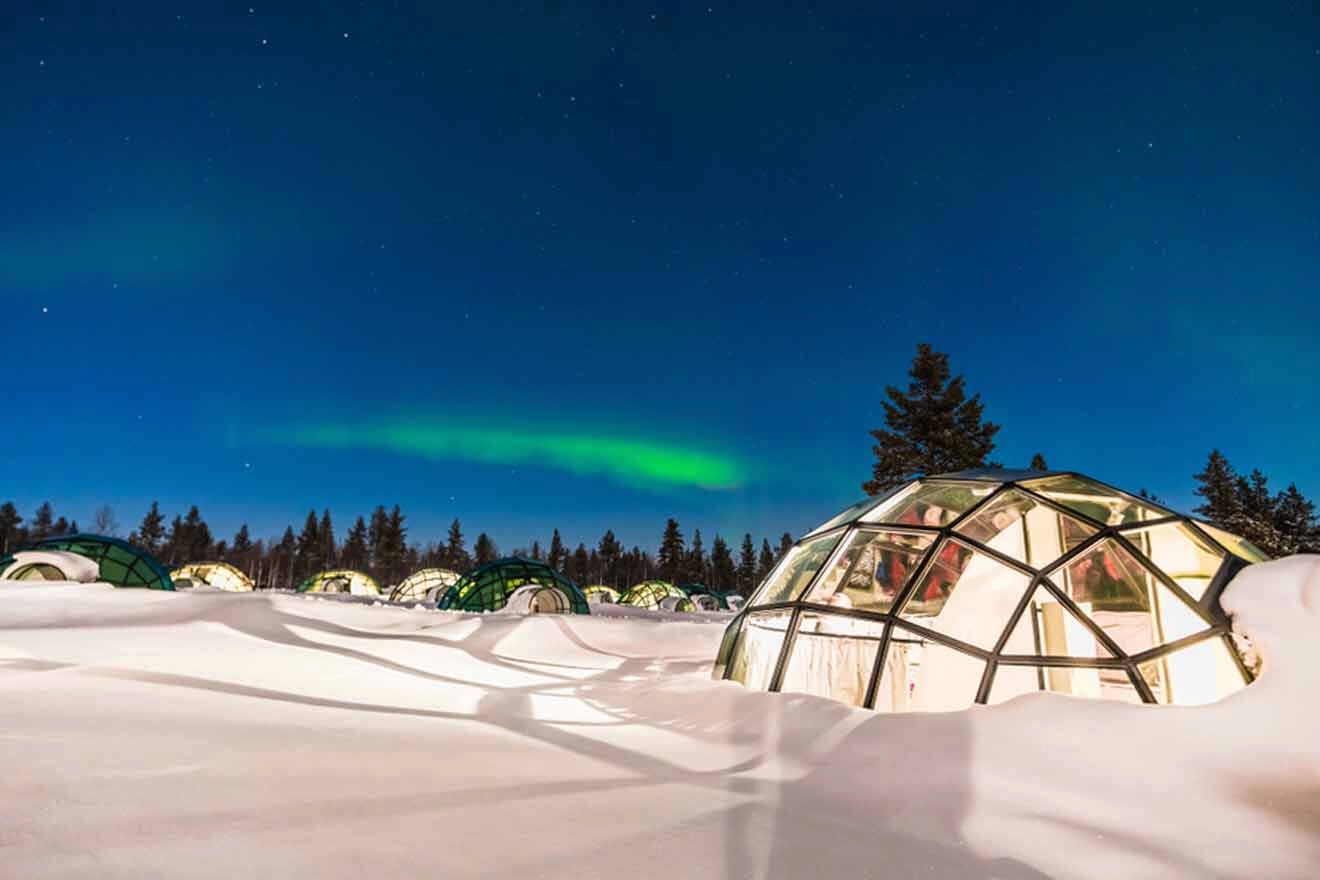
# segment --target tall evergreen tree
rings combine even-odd
[[[230,551],[230,562],[251,577],[253,572],[254,550],[248,525],[244,522],[235,534]]]
[[[51,536],[62,536],[76,533],[76,528],[71,527],[70,523],[64,516],[60,516],[53,525],[51,531]]]
[[[794,540],[790,533],[784,532],[780,537],[776,555],[776,559],[782,559],[793,548]]]
[[[738,588],[738,579],[730,548],[721,536],[717,533],[714,538],[710,558],[711,579],[709,586],[722,590],[734,590]]]
[[[144,516],[131,542],[135,544],[153,555],[159,552],[165,535],[164,518],[159,509],[158,502],[153,501],[148,511]]]
[[[567,560],[567,552],[562,540],[559,530],[554,529],[547,559],[549,566],[558,571],[563,571]]]
[[[459,519],[455,517],[449,529],[444,555],[446,565],[455,571],[462,573],[467,571],[471,566],[471,561],[465,546],[465,542]]]
[[[202,517],[197,506],[192,505],[183,520],[183,533],[177,548],[182,558],[175,560],[176,564],[208,560],[212,556],[213,540],[209,527]]]
[[[672,517],[667,520],[660,544],[657,556],[657,561],[660,577],[669,581],[674,582],[682,579],[685,566],[685,548],[684,539],[677,521]]]
[[[325,570],[322,557],[322,545],[319,532],[319,521],[314,510],[309,510],[302,530],[297,539],[294,578],[299,581]]]
[[[14,502],[5,502],[0,508],[0,554],[7,554],[16,549],[20,542],[20,526],[23,520]]]
[[[1238,493],[1238,476],[1227,459],[1218,449],[1213,449],[1209,455],[1205,469],[1193,476],[1198,485],[1194,492],[1204,500],[1194,511],[1212,522],[1223,526],[1237,519],[1241,512]]]
[[[527,554],[530,559],[537,561],[541,561],[543,555],[539,544],[539,540],[533,540],[531,547]],[[516,549],[514,555],[519,555]]]
[[[496,560],[498,558],[498,549],[495,543],[485,532],[479,534],[474,547],[475,561],[476,565],[481,565]]]
[[[368,541],[369,561],[367,567],[370,572],[378,577],[380,576],[378,569],[382,560],[382,547],[386,539],[386,533],[388,529],[388,515],[383,505],[375,508],[371,514],[368,529]]]
[[[607,530],[598,543],[596,550],[601,568],[599,575],[600,580],[608,585],[618,586],[625,585],[620,570],[620,564],[624,549],[611,530]]]
[[[1043,455],[1037,451],[1033,456],[1027,468],[1032,471],[1040,471],[1042,472],[1050,470]]]
[[[872,449],[876,457],[871,478],[861,486],[868,494],[875,495],[923,475],[987,466],[987,458],[995,446],[993,439],[1000,427],[983,419],[983,405],[978,394],[967,397],[964,376],[951,377],[947,354],[934,351],[928,343],[921,343],[909,372],[911,380],[906,393],[894,386],[885,387],[889,401],[883,403],[887,429],[876,429],[871,432],[877,443]]]
[[[342,565],[346,568],[356,570],[369,568],[368,527],[363,517],[359,516],[346,536],[341,555]]]
[[[700,529],[694,529],[693,536],[686,558],[686,571],[685,580],[704,584],[708,581],[707,564],[702,536]]]
[[[1275,555],[1290,555],[1298,553],[1320,553],[1320,530],[1317,525],[1316,506],[1299,491],[1294,483],[1276,497],[1274,507],[1274,524],[1278,539]]]
[[[766,578],[776,563],[776,557],[767,539],[763,539],[761,548],[758,559],[756,578],[758,584]]]
[[[270,571],[270,583],[277,588],[292,588],[297,586],[298,582],[294,580],[293,570],[297,548],[297,540],[291,526],[288,526],[279,544],[272,548]]]
[[[395,584],[405,576],[406,560],[408,547],[406,537],[407,530],[405,526],[406,517],[402,514],[400,506],[395,504],[388,517],[380,549],[381,556],[379,576],[384,577],[384,583]]]
[[[55,524],[53,510],[50,502],[43,502],[38,508],[32,520],[29,530],[29,537],[33,544],[52,536]]]
[[[337,559],[337,550],[331,514],[328,508],[323,510],[320,522],[318,526],[318,535],[321,545],[320,549],[321,563],[327,569],[334,567]]]
[[[587,583],[590,576],[590,554],[584,543],[579,542],[568,562],[568,573],[570,578],[581,585]]]
[[[744,595],[749,595],[758,583],[756,579],[757,559],[755,547],[751,534],[747,533],[742,541],[739,558],[737,573],[737,590]]]

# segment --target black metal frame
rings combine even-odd
[[[755,602],[792,558],[790,553],[772,570],[730,625],[725,641],[731,646],[720,677],[730,679],[741,643],[738,637],[751,614],[780,611],[790,612],[768,688],[772,693],[781,690],[804,613],[814,613],[884,624],[883,634],[840,636],[860,640],[878,639],[879,645],[863,699],[863,707],[873,709],[891,642],[903,632],[922,642],[932,642],[984,661],[987,665],[973,702],[987,703],[999,666],[1035,667],[1043,672],[1050,668],[1123,669],[1144,703],[1158,702],[1139,668],[1179,650],[1212,639],[1222,639],[1246,683],[1254,678],[1231,639],[1231,622],[1219,603],[1220,594],[1235,574],[1248,564],[1191,520],[1158,504],[1072,471],[1037,473],[997,481],[990,476],[940,475],[913,481],[917,488],[942,484],[997,483],[992,491],[942,527],[865,521],[875,508],[897,497],[911,483],[885,494],[869,506],[857,505],[853,518],[806,534],[795,547],[838,533],[838,541],[805,585],[791,599],[765,604]],[[1142,569],[1207,624],[1204,630],[1164,643],[1162,633],[1155,633],[1162,643],[1134,655],[1126,652],[1052,580],[1052,575],[1108,542],[1133,557]],[[903,611],[950,542],[960,543],[1028,577],[1028,585],[992,648],[987,650],[935,631],[902,616]],[[933,539],[907,577],[887,611],[825,605],[804,600],[852,543],[845,539],[853,532],[886,531],[931,535]],[[1093,533],[1043,568],[1035,568],[962,533],[958,529],[1007,493],[1020,493],[1035,503],[1089,527]],[[1038,589],[1044,588],[1113,656],[1097,658],[1005,654],[1004,649]],[[1155,563],[1128,536],[1135,532],[1168,524],[1182,524],[1223,558],[1200,600],[1195,599]],[[1054,477],[1077,477],[1160,515],[1148,519],[1111,525],[1040,493],[1025,483]],[[1152,590],[1153,601],[1158,602],[1158,590]]]

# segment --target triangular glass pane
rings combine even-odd
[[[990,500],[958,526],[958,532],[1026,564],[1042,567],[1057,559],[1073,547],[1095,534],[1098,530],[1076,518],[1060,513],[1019,490],[1009,490]]]
[[[1195,599],[1200,600],[1223,561],[1223,555],[1183,523],[1169,523],[1158,526],[1141,528],[1124,532],[1124,537],[1133,544],[1165,574],[1177,583]]]
[[[1023,485],[1059,504],[1106,525],[1117,525],[1138,522],[1170,516],[1172,512],[1082,477],[1067,475],[1059,475],[1024,482]]]
[[[1184,706],[1201,705],[1217,701],[1245,687],[1246,682],[1222,638],[1211,638],[1141,664],[1138,669],[1159,703]]]
[[[984,482],[942,482],[938,483],[919,483],[861,517],[861,522],[936,527],[946,526],[987,497],[997,488],[999,484]]]
[[[836,555],[828,571],[824,572],[804,600],[809,602],[881,612],[888,612],[907,581],[919,565],[934,538],[931,534],[868,530],[853,531],[843,552]]]
[[[1197,525],[1206,531],[1210,536],[1235,555],[1250,562],[1268,561],[1270,557],[1249,541],[1245,539],[1205,522],[1197,521]]]
[[[902,611],[903,616],[921,625],[975,646],[988,650],[993,648],[1030,582],[1029,576],[1007,566],[990,556],[955,540],[947,540],[937,549],[934,562],[920,580]]]
[[[1135,654],[1203,630],[1208,626],[1199,614],[1166,587],[1123,546],[1114,540],[1104,540],[1067,565],[1056,582],[1082,610],[1127,654]]]
[[[794,546],[766,580],[753,598],[751,604],[755,606],[790,601],[802,593],[818,570],[824,565],[828,557],[840,540],[840,535],[836,533],[805,541]]]
[[[1087,658],[1110,658],[1114,656],[1084,623],[1043,586],[1036,590],[1004,647],[1002,654]]]

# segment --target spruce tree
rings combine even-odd
[[[794,539],[790,533],[786,532],[780,536],[776,557],[777,560],[785,557],[792,548],[794,543]]]
[[[318,528],[318,533],[321,545],[320,549],[321,563],[327,569],[335,567],[337,556],[337,551],[331,514],[327,507],[323,512]]]
[[[671,582],[675,582],[682,579],[685,565],[685,548],[684,539],[677,521],[671,517],[667,521],[661,540],[657,557],[657,562],[660,577]]]
[[[60,516],[53,525],[51,531],[51,535],[56,536],[62,536],[75,533],[76,529],[72,527],[69,522],[64,516]]]
[[[758,583],[756,578],[757,566],[757,559],[755,547],[750,533],[746,533],[741,545],[737,575],[737,589],[744,595],[749,595]]]
[[[574,551],[568,563],[569,578],[580,584],[586,583],[590,572],[590,555],[584,543],[580,542]]]
[[[20,540],[19,527],[23,521],[14,502],[5,502],[0,508],[0,554],[7,555],[18,546]]]
[[[720,590],[733,590],[738,588],[737,577],[733,559],[728,545],[718,533],[714,536],[710,558],[711,581],[708,585]]]
[[[498,549],[495,543],[486,533],[482,532],[478,537],[474,547],[475,559],[476,565],[481,565],[498,559]]]
[[[319,522],[314,510],[309,510],[303,529],[297,538],[296,553],[295,579],[301,580],[325,570],[322,557],[322,544],[319,532]]]
[[[1218,449],[1214,449],[1209,455],[1205,469],[1193,476],[1198,485],[1194,493],[1205,500],[1193,511],[1223,528],[1237,519],[1241,513],[1238,491],[1238,476],[1227,459]]]
[[[54,531],[54,519],[53,508],[49,502],[43,502],[38,508],[34,516],[29,530],[30,534],[30,540],[35,543],[50,537]]]
[[[361,570],[369,567],[368,527],[363,517],[359,516],[346,536],[341,555],[341,560],[343,567],[355,570]]]
[[[182,546],[183,553],[186,557],[183,562],[192,562],[208,560],[212,555],[213,545],[213,538],[208,525],[203,519],[197,506],[193,504],[185,517],[184,522],[186,542]]]
[[[758,560],[756,578],[758,584],[768,576],[776,563],[776,557],[767,539],[763,540]]]
[[[293,530],[290,525],[286,530],[279,544],[272,549],[271,582],[278,588],[296,588],[300,583],[294,580],[293,573],[297,543]]]
[[[707,566],[703,542],[700,529],[695,529],[687,557],[685,580],[704,584],[708,581]]]
[[[165,535],[164,518],[160,512],[158,502],[153,501],[148,512],[144,516],[135,534],[135,538],[132,542],[153,555],[159,552]]]
[[[471,561],[465,546],[465,542],[459,519],[455,518],[452,522],[448,532],[447,541],[444,552],[444,558],[447,566],[460,573],[466,572],[471,566]]]
[[[1039,451],[1033,455],[1027,470],[1044,472],[1050,470],[1043,455]]]
[[[373,511],[370,518],[368,529],[368,568],[371,573],[376,574],[382,559],[382,544],[385,540],[385,534],[388,528],[388,514],[383,506],[377,506]]]
[[[1278,539],[1275,556],[1320,552],[1320,535],[1317,531],[1316,505],[1300,493],[1295,484],[1290,484],[1287,489],[1279,493],[1274,503],[1274,524]]]
[[[394,584],[403,578],[408,548],[406,538],[405,517],[402,513],[400,506],[395,504],[387,519],[385,533],[380,549],[381,555],[380,574],[384,579],[384,583]]]
[[[921,343],[909,372],[911,380],[906,393],[893,385],[886,388],[887,401],[883,403],[887,429],[876,429],[871,432],[877,443],[872,449],[876,457],[871,478],[861,486],[866,493],[875,495],[924,475],[988,466],[987,458],[994,448],[994,436],[1000,429],[998,425],[983,420],[983,405],[978,394],[967,397],[964,376],[951,377],[947,354],[934,351],[928,343]]]
[[[567,552],[564,546],[559,530],[557,528],[553,530],[552,538],[547,559],[549,566],[557,571],[563,571],[567,558]]]
[[[534,539],[531,546],[530,550],[526,551],[526,556],[535,561],[541,561],[543,555],[539,544],[539,540]],[[522,555],[522,551],[515,547],[514,556]]]
[[[251,577],[252,573],[254,552],[248,525],[244,522],[235,534],[230,551],[231,563],[245,572]]]
[[[620,564],[624,549],[611,530],[607,530],[598,543],[596,550],[601,569],[599,573],[600,580],[604,583],[616,586],[623,585],[623,578],[620,569]]]

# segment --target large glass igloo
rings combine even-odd
[[[1073,473],[976,470],[924,478],[850,507],[797,542],[728,627],[713,673],[757,689],[814,694],[885,711],[941,711],[1003,701],[1034,690],[1147,703],[1198,704],[1217,700],[1251,680],[1217,597],[1241,566],[1266,558],[1248,542],[1151,502]]]
[[[77,554],[93,561],[100,567],[98,580],[122,587],[134,587],[164,590],[175,590],[168,572],[151,554],[120,539],[100,535],[80,534],[50,538],[37,543],[34,549],[45,551],[60,551]]]
[[[510,557],[485,564],[466,574],[441,595],[437,607],[441,610],[468,611],[495,611],[505,609],[522,613],[590,613],[587,600],[582,591],[573,581],[543,562],[516,557]]]

